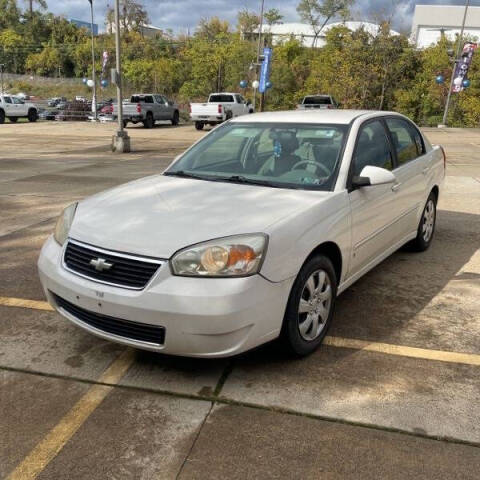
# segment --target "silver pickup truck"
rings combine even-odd
[[[142,122],[145,128],[152,128],[156,121],[171,121],[172,125],[178,125],[180,119],[178,107],[175,103],[167,99],[164,95],[158,94],[133,94],[128,102],[122,102],[123,112],[123,118],[124,128],[130,122],[134,124]],[[118,107],[114,104],[113,111],[113,117],[118,117]]]

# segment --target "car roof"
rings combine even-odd
[[[311,123],[328,124],[349,124],[358,117],[369,115],[376,116],[373,114],[384,115],[396,115],[392,112],[365,110],[322,109],[321,109],[316,110],[300,110],[284,111],[256,113],[237,117],[230,121],[237,123],[303,123],[307,124]]]

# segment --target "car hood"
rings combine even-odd
[[[132,182],[93,196],[79,203],[70,234],[71,238],[100,247],[118,251],[160,258],[170,258],[177,250],[199,242],[231,235],[261,232],[268,233],[268,229],[277,222],[302,210],[307,209],[328,196],[327,192],[272,188],[259,186],[187,179],[158,175]]]

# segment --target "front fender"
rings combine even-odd
[[[351,213],[348,194],[345,190],[344,192],[333,193],[329,197],[305,210],[281,221],[273,225],[268,229],[269,243],[267,254],[261,272],[264,277],[273,282],[280,282],[297,275],[305,261],[314,250],[323,243],[330,242],[335,243],[339,248],[342,255],[342,274],[339,284],[345,279],[345,273],[348,271],[351,245]]]

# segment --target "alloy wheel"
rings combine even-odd
[[[298,310],[298,326],[299,332],[302,338],[307,341],[312,341],[319,337],[326,326],[329,317],[332,304],[332,288],[330,279],[327,273],[323,270],[317,270],[311,274],[304,286],[300,299]]]
[[[427,243],[429,242],[432,236],[434,228],[435,222],[435,206],[434,202],[431,198],[427,203],[424,211],[423,218],[422,232],[423,240]]]

